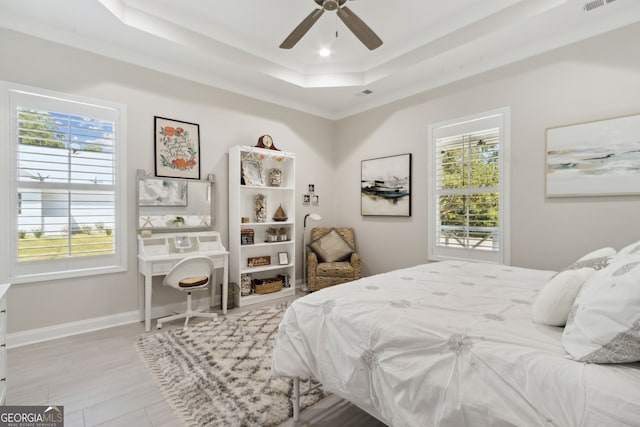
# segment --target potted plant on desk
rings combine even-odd
[[[181,216],[176,216],[174,220],[173,218],[172,224],[177,227],[180,227],[185,225],[185,219]]]

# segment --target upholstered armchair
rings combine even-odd
[[[331,286],[359,279],[361,277],[360,256],[356,253],[355,236],[352,228],[312,228],[311,233],[311,241],[307,258],[307,283],[309,291],[315,291]]]

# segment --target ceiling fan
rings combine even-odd
[[[382,40],[353,12],[345,5],[347,0],[313,0],[322,8],[313,10],[291,33],[282,43],[279,47],[283,49],[291,49],[309,30],[323,14],[325,10],[330,11],[337,10],[337,15],[349,29],[368,49],[373,50],[377,48],[383,44]]]

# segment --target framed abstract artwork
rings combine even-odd
[[[155,116],[154,118],[155,154],[155,175],[159,177],[168,177],[194,179],[200,179],[200,143],[199,126],[198,124],[186,122]]]
[[[366,160],[361,161],[361,215],[366,216],[411,216],[411,153]]]
[[[640,194],[640,114],[552,128],[546,130],[546,197],[624,195]]]

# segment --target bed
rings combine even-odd
[[[537,324],[532,321],[532,303],[555,272],[481,263],[447,261],[421,265],[377,275],[310,294],[293,302],[287,309],[280,325],[274,348],[272,370],[275,376],[317,379],[325,390],[346,399],[390,426],[619,426],[640,424],[640,363],[610,364],[588,364],[569,359],[562,345],[563,328]]]

